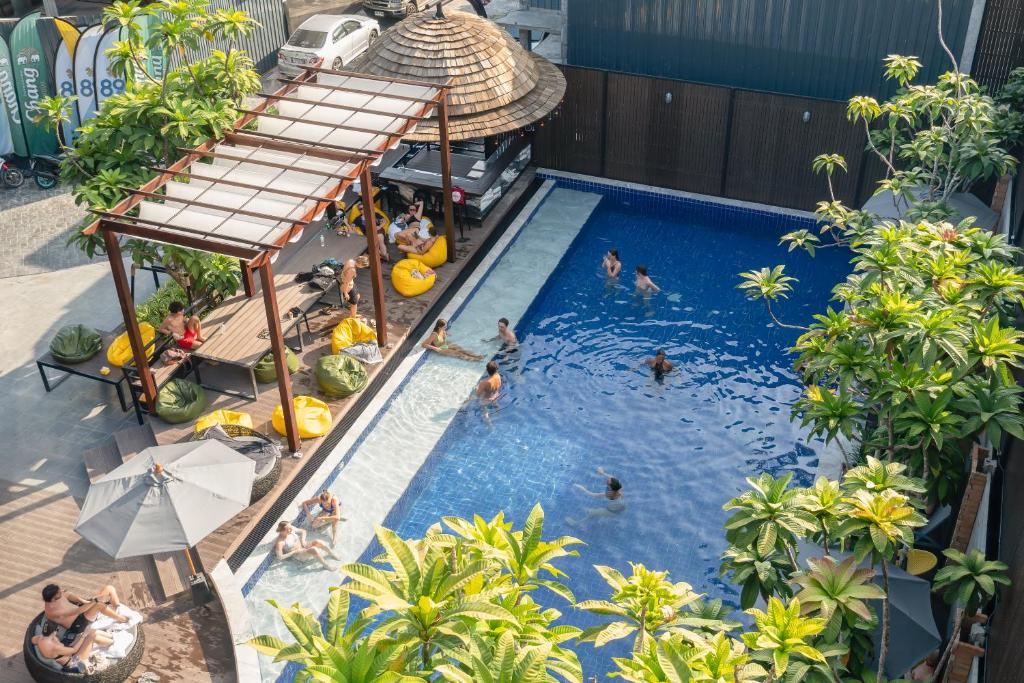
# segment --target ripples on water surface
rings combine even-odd
[[[628,572],[628,560],[671,571],[673,579],[690,581],[697,590],[734,601],[736,593],[718,577],[718,557],[724,548],[722,504],[744,487],[744,476],[761,471],[794,472],[799,483],[810,483],[818,465],[820,444],[807,444],[788,412],[800,389],[785,350],[795,341],[795,332],[774,327],[760,304],[747,302],[737,288],[737,272],[782,263],[800,281],[791,299],[779,307],[782,319],[802,323],[827,304],[830,286],[846,273],[846,255],[826,248],[815,259],[777,247],[779,235],[800,225],[754,217],[700,222],[679,217],[679,207],[655,215],[605,198],[516,328],[522,345],[517,353],[499,358],[506,386],[500,409],[487,424],[476,409],[459,411],[388,523],[405,536],[417,536],[444,514],[492,516],[501,509],[519,525],[537,500],[547,513],[546,535],[575,534],[587,543],[579,557],[562,562],[578,599],[607,597],[605,587],[591,565],[606,564]],[[623,481],[627,510],[615,516],[587,516],[598,501],[572,488],[575,482],[600,491],[604,483],[593,471],[600,465]],[[579,648],[588,676],[609,670],[611,657],[624,649],[610,646],[596,652],[588,645]],[[661,347],[678,368],[660,384],[638,365]],[[632,268],[641,262],[664,292],[647,299],[633,295]],[[603,252],[616,247],[625,266],[620,284],[608,284],[598,271]],[[588,618],[563,608],[569,619],[582,624]],[[494,302],[495,319],[502,314],[500,298]],[[550,604],[564,608],[549,594]]]

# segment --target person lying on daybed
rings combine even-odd
[[[129,617],[118,613],[118,608],[121,604],[115,588],[111,585],[104,586],[93,598],[83,598],[64,590],[56,584],[49,584],[42,589],[42,596],[44,603],[44,614],[46,619],[66,628],[65,642],[69,641],[88,628],[101,614],[111,618],[115,622],[125,624],[131,621]]]

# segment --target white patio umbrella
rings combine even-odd
[[[88,491],[75,531],[116,559],[179,550],[185,550],[191,567],[193,562],[187,550],[248,506],[255,474],[255,461],[216,441],[204,440],[147,448],[93,484]]]

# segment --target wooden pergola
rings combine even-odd
[[[371,168],[379,163],[383,154],[416,130],[417,124],[436,114],[441,131],[444,220],[449,262],[455,259],[448,124],[448,85],[389,78],[311,67],[301,77],[284,81],[284,85],[252,109],[245,109],[231,131],[193,148],[180,150],[186,155],[167,168],[153,167],[158,175],[139,189],[125,188],[129,196],[109,211],[97,212],[98,218],[85,232],[101,230],[146,404],[155,405],[157,391],[139,329],[119,242],[120,235],[239,258],[246,297],[255,293],[254,271],[259,273],[289,450],[298,451],[300,446],[272,266],[279,252],[294,240],[357,180],[360,184],[372,286],[378,344],[387,345],[387,327],[380,259],[377,246]]]

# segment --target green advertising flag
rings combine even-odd
[[[23,157],[28,155],[28,148],[26,143],[15,84],[13,65],[7,41],[0,37],[0,101],[2,101],[0,115],[5,116],[10,129],[10,135],[14,153]]]
[[[43,154],[54,154],[58,148],[56,131],[48,130],[39,110],[39,103],[42,99],[53,95],[53,88],[50,80],[53,66],[47,63],[36,25],[42,14],[37,11],[23,17],[15,26],[10,38],[10,48],[14,69],[15,82],[21,113],[22,123],[30,155]]]

